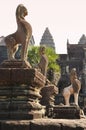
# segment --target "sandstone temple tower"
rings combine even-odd
[[[55,44],[52,36],[47,26],[46,28],[41,39],[40,44],[41,45],[45,45],[45,46],[53,48],[55,51]]]

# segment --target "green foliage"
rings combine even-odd
[[[31,46],[30,48],[29,46],[28,55],[28,59],[30,63],[33,67],[38,63],[40,58],[39,53],[39,47],[35,46]]]
[[[60,67],[59,66],[56,62],[56,61],[59,57],[59,55],[55,53],[54,49],[52,48],[47,47],[46,50],[46,54],[48,58],[49,64],[48,65],[48,69],[54,69],[52,70],[57,72],[60,71]]]
[[[46,54],[48,58],[48,63],[49,61],[48,65],[48,69],[53,69],[54,73],[55,71],[58,72],[60,71],[60,68],[58,64],[57,66],[56,59],[60,58],[59,57],[59,55],[55,53],[54,49],[52,48],[46,47]],[[38,64],[40,58],[39,53],[39,46],[33,46],[29,48],[28,53],[28,59],[30,63],[33,67],[37,64]]]

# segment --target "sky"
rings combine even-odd
[[[10,34],[15,32],[17,30],[17,26],[15,14],[17,6],[20,4],[24,4],[26,7],[28,11],[28,16],[26,16],[26,20],[31,24],[33,32],[34,39],[35,41],[35,45],[39,45],[41,38],[47,26],[54,40],[55,45],[56,49],[56,52],[59,54],[67,53],[67,39],[69,39],[69,43],[72,44],[78,44],[78,42],[82,35],[85,34],[86,36],[86,0],[0,0],[0,36],[6,36]]]

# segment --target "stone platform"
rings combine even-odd
[[[68,106],[62,105],[64,106],[57,105],[53,107],[53,118],[60,119],[80,119],[81,118],[80,111],[81,111],[79,106]]]
[[[70,120],[66,119],[37,119],[33,120],[22,120],[18,121],[20,120],[11,121],[13,120],[9,121],[4,120],[6,121],[0,121],[0,130],[86,130],[86,119],[78,119],[74,120],[76,119],[71,120],[70,118]]]
[[[3,68],[1,67],[6,68],[32,68],[29,62],[20,60],[15,60],[17,59],[11,61],[9,60],[5,60],[1,63],[0,67]]]
[[[45,77],[36,69],[30,68],[29,63],[26,63],[25,61],[25,66],[21,66],[23,65],[22,63],[24,62],[20,61],[4,61],[0,66],[0,120],[11,120],[9,119],[16,120],[22,120],[38,118],[42,118],[42,115],[43,117],[45,107],[40,104],[39,101],[42,96],[40,95],[40,91],[45,85]],[[29,67],[26,67],[27,66]]]

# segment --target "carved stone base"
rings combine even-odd
[[[9,85],[13,84],[11,85],[19,84],[17,85],[26,84],[38,84],[38,86],[42,85],[42,88],[45,83],[45,77],[39,72],[35,69],[30,68],[32,69],[24,68],[0,68],[0,85]]]
[[[42,118],[43,117],[41,112],[39,113],[40,112],[34,113],[30,114],[32,113],[29,114],[28,112],[24,112],[20,111],[22,112],[18,111],[16,112],[0,112],[0,120],[12,120],[10,119],[15,120],[25,120],[30,119],[28,120]]]
[[[46,106],[46,116],[51,117],[52,115],[52,111],[51,113],[52,109],[53,105],[54,106],[55,99],[55,95],[58,94],[58,89],[55,85],[51,84],[50,84],[46,86],[41,89],[41,93],[42,97],[40,100],[40,103],[45,106]],[[50,109],[51,109],[51,110],[50,111]]]
[[[53,112],[54,118],[59,119],[80,119],[80,108],[77,106],[60,106],[58,105],[53,107]]]
[[[50,84],[46,86],[41,89],[41,96],[42,94],[41,103],[42,105],[49,106],[49,107],[54,105],[55,97],[56,94],[58,94],[58,89],[55,85],[51,84]]]
[[[32,68],[29,62],[25,61],[17,60],[16,59],[11,61],[10,60],[6,60],[1,63],[0,68],[3,68],[1,67],[6,68]]]
[[[6,61],[1,65],[0,70],[0,120],[11,119],[23,120],[30,119],[38,118],[42,118],[43,114],[45,108],[39,103],[39,101],[42,96],[40,95],[40,91],[45,85],[45,78],[37,69],[29,68],[25,68],[19,67],[22,65],[20,61]]]

